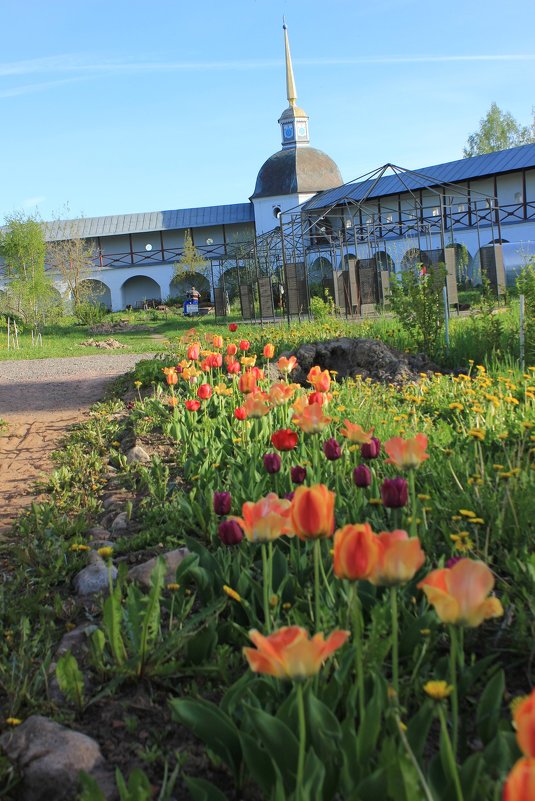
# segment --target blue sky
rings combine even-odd
[[[152,0],[1,0],[0,23],[3,30],[0,58],[0,221],[13,210],[38,211],[45,220],[65,215],[66,204],[72,216],[91,216],[243,202],[252,194],[257,172],[264,161],[281,146],[277,119],[286,105],[282,16],[287,18],[299,103],[310,116],[311,144],[332,156],[347,182],[387,162],[414,169],[462,157],[462,148],[493,101],[527,125],[535,99],[533,76],[535,72],[535,2],[519,0],[507,7],[497,0],[449,0],[448,4],[419,0],[235,0]]]

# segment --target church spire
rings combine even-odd
[[[283,149],[296,147],[309,144],[308,123],[308,116],[305,111],[297,106],[297,96],[286,23],[283,17],[283,25],[285,48],[286,86],[288,106],[279,119],[279,123],[281,127],[281,135]]]
[[[285,44],[286,79],[287,97],[290,106],[293,107],[296,105],[297,95],[293,71],[290,48],[286,24],[283,17],[283,25]]]

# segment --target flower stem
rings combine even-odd
[[[442,733],[445,742],[447,757],[452,778],[454,783],[456,796],[457,801],[464,801],[460,779],[451,740],[448,732],[447,723],[445,716],[443,707],[440,702],[438,705],[438,712],[440,720]]]
[[[321,545],[321,540],[317,537],[314,541],[313,549],[314,571],[314,607],[315,611],[314,616],[314,620],[317,632],[320,630],[320,570],[319,566],[321,555],[320,549]]]
[[[452,716],[452,740],[453,754],[456,755],[458,746],[458,729],[459,725],[458,716],[458,696],[457,673],[457,633],[454,626],[450,624],[449,628],[450,634],[450,682],[453,687],[453,691],[451,696]]]
[[[298,723],[299,727],[299,746],[296,785],[296,797],[297,801],[301,801],[304,769],[306,744],[306,729],[305,714],[303,694],[303,685],[299,681],[296,686],[297,694]]]
[[[263,577],[263,596],[264,618],[264,624],[268,633],[270,632],[271,628],[269,601],[269,569],[268,560],[267,545],[264,541],[261,545],[262,555]]]
[[[417,518],[416,499],[415,476],[415,472],[412,468],[409,472],[410,509],[411,514],[410,531],[410,536],[414,538],[417,534]]]
[[[355,648],[355,665],[357,688],[359,715],[359,721],[362,722],[364,714],[364,677],[362,655],[362,643],[363,627],[361,603],[358,594],[358,587],[357,582],[352,582],[350,586],[350,606],[353,630],[353,636]]]
[[[399,734],[406,752],[414,767],[418,776],[420,783],[426,799],[426,801],[434,801],[433,795],[426,781],[415,755],[410,746],[398,713],[395,713],[395,718]]]
[[[390,590],[391,612],[392,620],[392,681],[396,696],[399,696],[399,664],[398,641],[398,620],[397,597],[397,591],[396,587],[391,587]]]

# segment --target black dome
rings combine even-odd
[[[270,157],[262,166],[257,177],[254,193],[250,200],[262,197],[285,195],[297,193],[312,193],[341,186],[343,182],[339,169],[332,159],[320,150],[307,146],[283,149]]]

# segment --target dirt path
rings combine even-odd
[[[54,468],[49,456],[70,426],[86,417],[90,406],[102,398],[107,384],[113,379],[131,369],[145,355],[135,354],[96,356],[30,361],[0,362],[0,418],[8,423],[8,429],[0,432],[0,535],[8,533],[14,518],[35,499],[34,483],[43,473]]]

